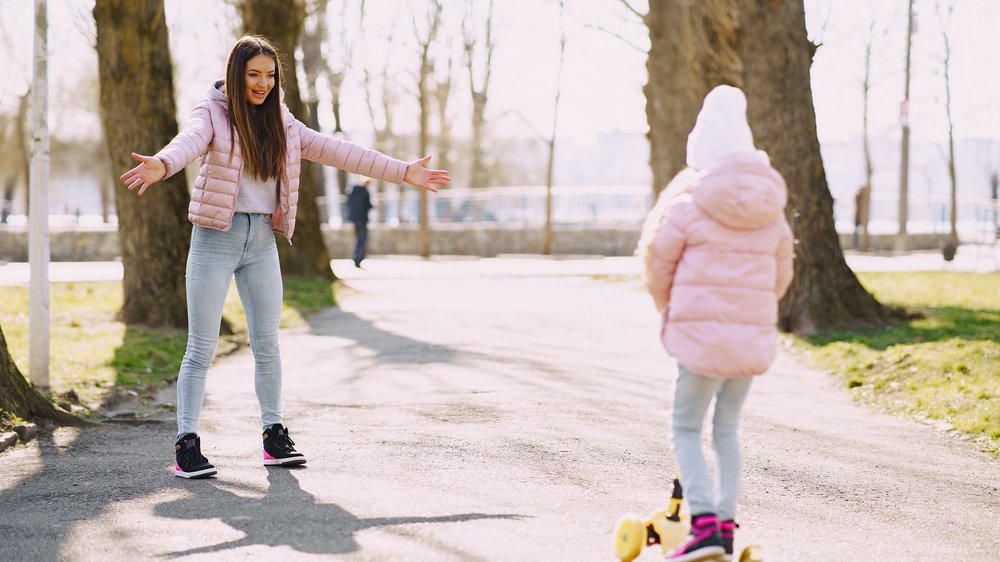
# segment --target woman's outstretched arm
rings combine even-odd
[[[407,162],[389,157],[379,152],[356,144],[314,131],[297,120],[295,126],[299,127],[301,143],[301,158],[345,170],[352,173],[399,184],[406,183],[435,192],[439,186],[447,185],[450,180],[448,171],[427,169],[424,165],[430,160],[430,156]]]

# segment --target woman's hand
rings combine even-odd
[[[141,196],[148,187],[154,183],[161,180],[166,174],[166,169],[164,165],[158,158],[132,153],[131,158],[141,163],[140,164],[124,173],[120,178],[130,191],[139,186],[138,196]]]
[[[414,186],[420,187],[432,192],[438,192],[437,186],[446,186],[450,180],[449,172],[445,170],[429,170],[423,166],[430,161],[431,156],[429,155],[409,163],[404,178],[404,182]]]

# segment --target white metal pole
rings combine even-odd
[[[30,278],[29,291],[29,376],[32,383],[39,390],[47,390],[49,386],[49,292],[48,267],[50,254],[48,224],[49,139],[48,133],[47,28],[47,0],[35,0],[35,13],[34,59],[32,89],[32,142],[30,168],[29,245]]]

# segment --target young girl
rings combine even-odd
[[[746,116],[746,98],[740,89],[722,85],[708,93],[687,144],[687,169],[679,173],[663,193],[646,221],[638,248],[644,264],[646,286],[663,318],[661,337],[666,349],[679,363],[672,422],[674,451],[691,512],[691,536],[667,558],[676,562],[718,558],[731,559],[741,472],[740,446],[737,431],[740,412],[754,376],[766,372],[776,353],[777,304],[792,280],[792,235],[783,213],[786,201],[786,185],[764,152],[756,151]],[[700,443],[703,420],[714,396],[712,439],[718,462],[713,489]]]
[[[263,464],[288,466],[306,463],[283,425],[280,403],[281,379],[278,333],[282,304],[282,281],[274,232],[280,233],[291,243],[295,225],[301,158],[394,183],[407,183],[435,192],[449,181],[448,171],[425,169],[429,156],[407,163],[312,130],[296,119],[280,100],[281,68],[275,49],[263,37],[243,36],[233,48],[228,58],[225,80],[212,83],[206,99],[196,106],[185,128],[155,156],[131,154],[141,164],[121,175],[121,181],[141,195],[149,186],[180,171],[201,156],[201,169],[193,187],[187,218],[194,224],[186,269],[186,287],[189,321],[187,346],[178,377],[177,432],[175,475],[184,478],[205,478],[218,472],[201,453],[198,423],[205,392],[205,379],[216,350],[224,301],[234,275],[247,318],[249,339],[255,362],[255,385],[263,428]]]

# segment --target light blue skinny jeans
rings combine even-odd
[[[187,344],[177,381],[177,407],[178,437],[187,433],[197,433],[205,392],[206,375],[216,352],[224,303],[233,277],[246,315],[249,340],[255,363],[254,378],[263,426],[281,422],[281,367],[278,338],[279,324],[282,308],[283,289],[277,249],[269,214],[235,213],[230,230],[225,232],[194,225],[186,269],[186,288],[189,326]]]
[[[681,482],[692,514],[714,513],[722,520],[735,519],[740,491],[742,462],[738,431],[739,417],[754,377],[730,378],[707,377],[679,366],[675,391],[672,421],[673,441],[676,461],[680,470]],[[715,400],[712,433],[712,443],[717,459],[714,490],[701,444],[701,434],[705,415],[714,396]]]

